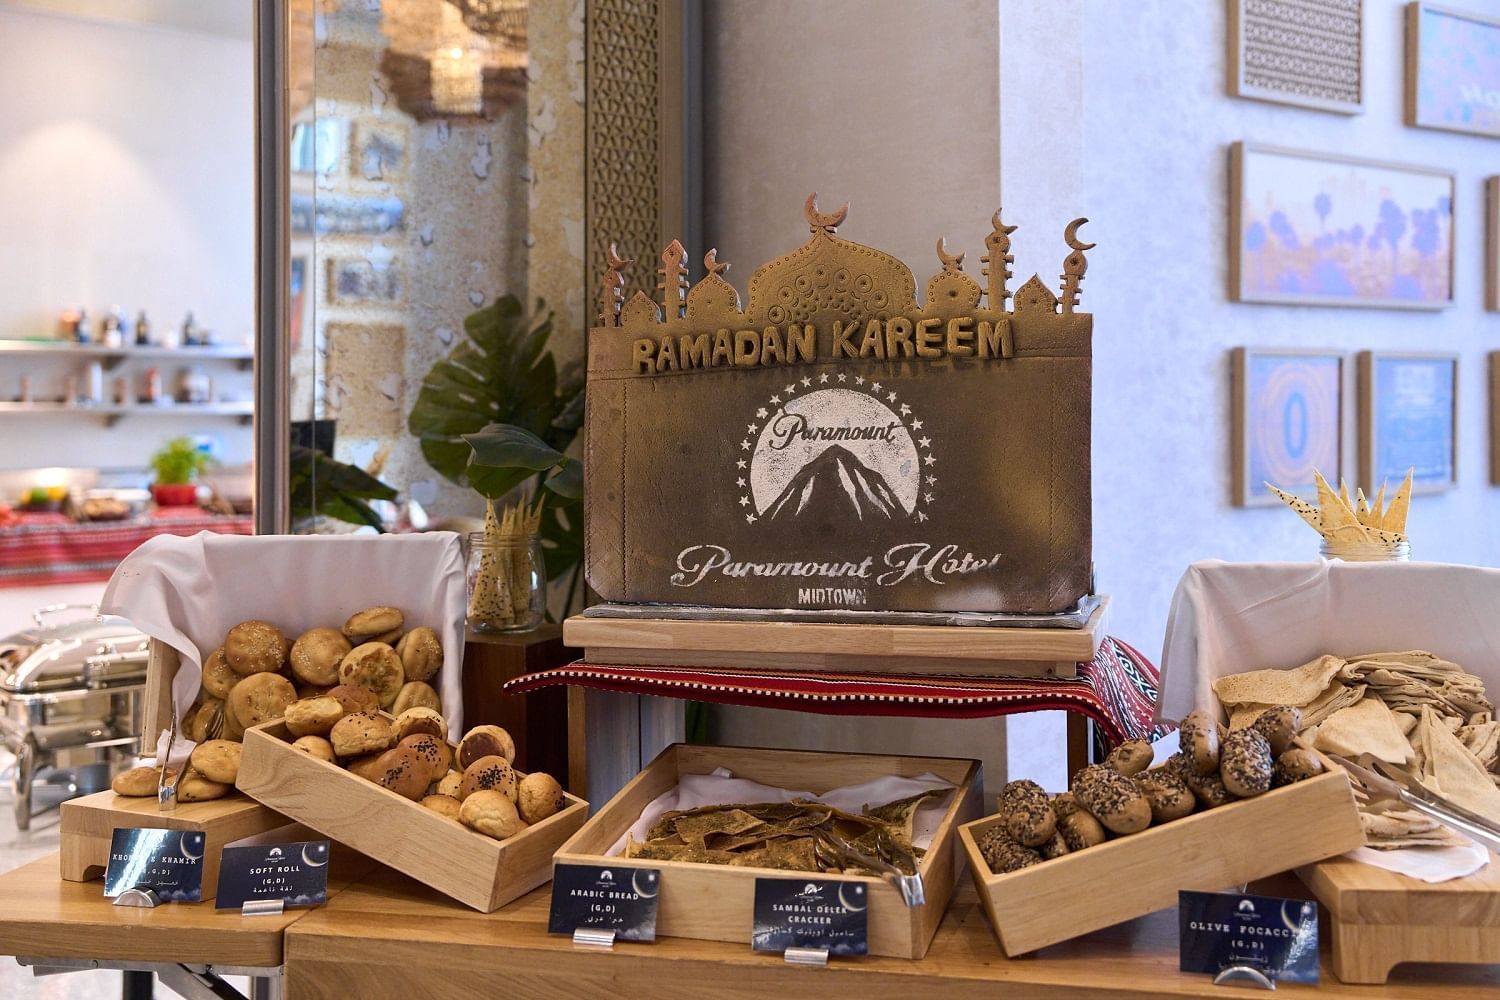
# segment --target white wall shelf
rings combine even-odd
[[[158,346],[135,346],[109,347],[97,344],[82,344],[59,340],[0,339],[0,357],[8,355],[38,355],[42,356],[100,358],[106,370],[112,370],[125,360],[136,358],[146,360],[159,359],[185,361],[194,360],[222,360],[235,362],[238,369],[245,370],[250,368],[253,358],[251,349],[243,346],[164,347]]]
[[[0,416],[29,415],[60,415],[65,414],[105,418],[106,426],[112,426],[125,416],[219,416],[236,418],[241,424],[250,424],[253,413],[253,405],[251,401],[221,402],[202,404],[180,403],[158,405],[144,404],[71,405],[58,402],[13,402],[0,402]]]

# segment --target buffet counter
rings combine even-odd
[[[827,969],[789,965],[779,957],[752,953],[749,945],[669,938],[650,944],[622,944],[610,951],[575,946],[570,938],[545,932],[550,887],[543,887],[491,914],[476,913],[387,868],[373,867],[330,884],[330,900],[320,908],[260,917],[213,911],[210,904],[172,904],[150,911],[115,907],[102,897],[101,884],[59,882],[55,855],[0,876],[0,954],[100,962],[100,967],[202,966],[284,982],[286,996],[295,1000],[416,995],[467,1000],[507,993],[530,997],[631,996],[717,998],[809,995],[870,996],[1009,998],[1209,997],[1226,995],[1207,978],[1177,970],[1175,912],[1163,911],[1017,959],[1006,959],[997,947],[972,888],[960,888],[925,959],[833,959]],[[1438,1000],[1478,996],[1500,988],[1500,967],[1399,967],[1385,986],[1345,985],[1332,976],[1325,953],[1321,986],[1281,984],[1277,993]],[[1288,895],[1304,892],[1293,878],[1285,876],[1257,888]]]
[[[18,521],[0,528],[0,588],[34,587],[61,584],[107,581],[118,563],[148,538],[165,534],[187,536],[202,531],[239,535],[253,535],[253,517],[215,514],[196,508],[168,508],[120,521],[75,522],[60,514],[21,515]]]

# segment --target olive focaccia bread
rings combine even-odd
[[[410,628],[401,609],[383,606],[359,610],[340,626],[315,626],[295,635],[263,620],[245,620],[229,630],[221,646],[204,660],[200,693],[181,721],[183,734],[196,743],[221,739],[239,743],[246,728],[284,717],[295,736],[315,735],[333,710],[326,701],[331,696],[345,712],[356,705],[367,711],[385,710],[397,715],[414,706],[442,711],[435,681],[443,662],[443,647],[434,629],[423,626]]]
[[[1229,732],[1202,711],[1193,712],[1179,725],[1179,750],[1159,766],[1151,767],[1152,747],[1144,741],[1128,741],[1115,748],[1101,764],[1087,766],[1073,776],[1069,791],[1050,797],[1035,781],[1010,781],[1000,793],[997,814],[1002,819],[988,828],[977,846],[993,874],[1010,872],[1186,816],[1200,809],[1209,809],[1314,776],[1323,770],[1322,760],[1313,752],[1293,745],[1301,721],[1298,708],[1274,705],[1262,712],[1246,727]]]

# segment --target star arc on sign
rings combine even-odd
[[[910,515],[916,523],[924,523],[930,518],[923,506],[929,507],[936,500],[931,488],[937,481],[931,475],[925,476],[928,489],[921,489],[922,474],[933,468],[937,460],[932,453],[933,440],[928,435],[916,436],[923,427],[923,421],[915,418],[914,409],[903,400],[897,408],[898,392],[888,384],[855,375],[851,385],[844,372],[836,372],[834,377],[843,390],[864,393],[887,409],[907,432],[918,457],[917,481],[919,485]],[[799,382],[805,387],[812,382],[813,376],[808,376],[781,388],[780,392],[770,396],[767,405],[759,407],[754,411],[762,429],[768,429],[786,410],[782,397],[790,404],[799,398],[795,393]],[[738,474],[735,480],[737,505],[744,511],[746,524],[753,525],[758,519],[744,476]],[[740,452],[755,449],[755,424],[750,424],[751,436],[739,442]],[[816,374],[817,384],[824,385],[830,383],[830,374],[826,371]],[[747,462],[742,458],[735,463],[736,472],[745,470]],[[815,389],[805,395],[816,395]]]

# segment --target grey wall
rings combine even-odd
[[[969,250],[968,269],[977,274],[984,236],[999,195],[999,103],[995,56],[998,28],[996,4],[987,0],[960,0],[915,4],[897,0],[717,0],[705,5],[704,45],[705,171],[705,234],[743,293],[754,268],[802,244],[809,234],[800,208],[808,192],[817,191],[824,210],[850,200],[853,208],[842,235],[895,254],[911,265],[920,283],[939,269],[933,244],[947,235],[949,250]],[[997,720],[940,723],[816,716],[748,709],[718,710],[713,737],[723,743],[982,757],[990,784],[1004,778],[1004,726]]]

